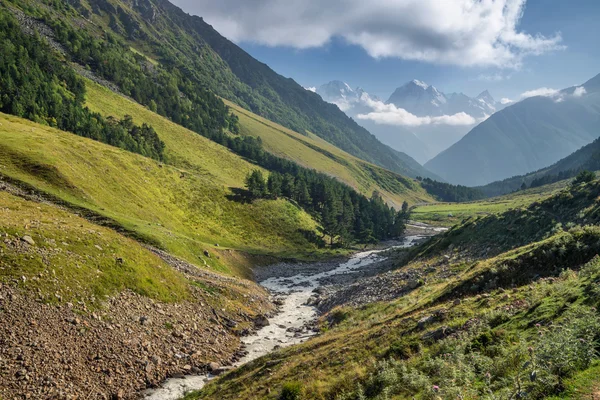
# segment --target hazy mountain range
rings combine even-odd
[[[427,168],[453,183],[473,186],[480,185],[537,170],[546,167],[567,156],[600,136],[600,74],[582,85],[550,93],[546,96],[539,96],[528,98],[496,113],[476,127],[458,142],[425,164]]]
[[[407,153],[418,161],[424,163],[459,140],[475,125],[503,107],[501,103],[495,101],[489,92],[485,91],[475,97],[470,97],[462,93],[445,94],[434,87],[418,80],[413,80],[400,87],[396,88],[386,102],[370,94],[359,87],[355,89],[343,81],[332,81],[317,88],[316,92],[326,101],[334,104],[385,143],[398,150]]]

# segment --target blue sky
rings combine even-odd
[[[457,91],[474,96],[487,88],[497,100],[504,98],[517,99],[522,92],[542,87],[558,89],[582,83],[600,72],[600,47],[597,42],[600,32],[600,0],[483,0],[479,7],[489,7],[477,13],[455,14],[450,4],[468,8],[474,0],[375,0],[371,6],[380,10],[364,9],[357,0],[334,0],[326,3],[314,0],[294,1],[268,0],[222,0],[219,7],[209,0],[175,0],[185,11],[202,16],[225,36],[230,38],[252,55],[286,77],[291,77],[305,87],[316,86],[332,80],[343,80],[386,100],[396,87],[412,79],[420,79],[447,93]],[[452,48],[452,42],[490,34],[490,40],[466,44],[473,49],[463,52]],[[479,59],[479,49],[485,52],[489,43],[501,45],[502,49]],[[504,3],[504,11],[494,13],[492,3]],[[479,28],[471,29],[481,19],[488,18],[489,13],[496,16],[482,22]],[[470,20],[460,32],[455,32],[455,26]],[[486,26],[499,25],[498,31],[488,32]],[[511,19],[511,8],[520,15]],[[432,51],[419,53],[420,46]]]

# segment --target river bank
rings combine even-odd
[[[411,235],[401,241],[389,243],[385,248],[360,252],[348,258],[313,263],[287,262],[257,268],[255,272],[257,281],[270,292],[278,308],[277,313],[263,322],[264,326],[248,336],[241,338],[244,355],[239,361],[225,369],[237,367],[285,346],[301,343],[318,334],[315,323],[319,313],[325,309],[319,305],[328,304],[339,304],[344,297],[335,296],[343,287],[350,287],[358,281],[372,277],[391,269],[392,265],[386,262],[385,252],[391,249],[395,249],[412,247],[429,235]],[[186,392],[200,389],[208,382],[224,370],[220,369],[210,373],[166,380],[159,388],[144,392],[145,400],[176,400],[184,396]],[[371,294],[367,298],[377,298]]]

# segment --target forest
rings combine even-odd
[[[420,182],[422,187],[430,194],[440,201],[451,202],[464,202],[482,199],[485,197],[483,193],[480,190],[460,185],[454,185],[437,181],[427,178],[417,177],[416,179]]]
[[[69,66],[60,61],[47,44],[39,36],[25,34],[14,17],[8,13],[0,13],[0,96],[0,111],[21,117],[99,141],[159,160],[163,159],[164,145],[152,127],[145,124],[137,126],[127,117],[121,121],[111,118],[105,118],[83,106],[85,95],[85,83]]]
[[[51,21],[57,40],[68,49],[73,59],[102,77],[115,83],[127,95],[156,112],[230,149],[235,153],[270,171],[268,182],[262,177],[249,187],[254,198],[288,198],[316,217],[323,227],[323,234],[330,238],[331,245],[347,245],[352,242],[370,243],[401,236],[409,205],[398,212],[387,205],[376,192],[370,199],[335,179],[273,155],[264,150],[260,138],[239,135],[238,119],[219,98],[186,76],[184,66],[177,64],[177,60],[167,60],[165,68],[150,63],[143,57],[133,52],[110,33],[106,33],[104,39],[93,38],[84,31],[78,31],[57,19]],[[135,126],[129,116],[120,121],[93,113],[82,106],[85,96],[85,83],[72,69],[60,61],[40,36],[24,34],[12,16],[4,14],[1,27],[4,38],[1,49],[6,56],[0,62],[0,70],[2,78],[2,111],[23,117],[158,159],[163,159],[164,146],[150,125]],[[34,73],[20,74],[15,65],[29,65]],[[320,245],[324,245],[321,238],[310,238]]]
[[[281,159],[271,160],[278,164],[277,171],[271,172],[266,180],[261,170],[254,170],[246,177],[246,186],[251,199],[267,198],[274,199],[283,197],[294,201],[321,222],[323,234],[331,239],[329,245],[346,246],[355,241],[362,243],[374,243],[378,241],[400,237],[404,232],[406,222],[409,216],[408,205],[405,201],[401,210],[397,211],[386,204],[378,193],[374,193],[371,199],[359,194],[349,187],[325,175],[312,170],[305,169]],[[322,247],[325,243],[321,237],[319,243]]]

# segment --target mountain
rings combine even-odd
[[[413,80],[396,89],[385,103],[360,88],[353,89],[347,83],[340,81],[332,81],[319,87],[316,91],[325,101],[335,104],[343,111],[389,146],[410,155],[423,164],[459,140],[479,121],[486,118],[504,106],[494,100],[487,90],[473,98],[461,93],[444,94],[433,86],[418,80]],[[367,114],[373,111],[373,102],[380,103],[380,106],[391,105],[405,110],[417,117],[428,118],[437,117],[448,120],[451,115],[459,122],[445,121],[436,124],[428,121],[410,126],[384,124],[357,117],[361,114]]]
[[[528,187],[536,187],[547,184],[574,177],[580,172],[585,170],[590,171],[600,171],[600,138],[597,138],[591,143],[574,152],[570,155],[550,166],[525,175],[516,176],[500,181],[493,182],[487,185],[478,188],[486,197],[491,197],[513,192],[522,188],[524,183]]]
[[[412,132],[408,129],[402,126],[394,126],[378,124],[369,120],[362,120],[357,118],[358,115],[371,112],[372,108],[368,105],[369,101],[381,102],[381,100],[375,96],[371,95],[360,88],[352,89],[347,83],[340,81],[332,81],[318,87],[316,91],[325,101],[336,105],[349,116],[355,119],[357,123],[375,135],[379,140],[400,152],[407,154],[419,163],[423,163],[430,159],[433,155],[426,144],[422,141]],[[424,172],[430,176],[431,172]]]
[[[128,18],[136,20],[152,39],[144,41],[157,50],[153,41],[175,48],[180,58],[201,70],[201,79],[218,94],[261,116],[301,133],[311,132],[351,154],[395,172],[413,177],[427,172],[423,169],[415,171],[408,167],[391,148],[381,143],[370,133],[334,106],[323,101],[319,95],[306,90],[292,79],[283,77],[264,64],[255,59],[239,47],[221,35],[200,17],[189,15],[166,0],[138,0],[130,7],[121,7]],[[91,2],[118,4],[118,0],[91,0]],[[197,58],[198,49],[210,53],[207,57]],[[153,33],[157,26],[161,28],[159,36]],[[208,68],[204,65],[207,61],[213,65]],[[102,10],[99,16],[107,16]]]
[[[499,111],[470,131],[467,135],[454,145],[425,164],[427,168],[453,183],[471,186],[485,185],[491,182],[513,176],[525,174],[548,166],[567,156],[583,146],[588,144],[600,135],[600,78],[597,76],[580,86],[565,89],[550,97],[532,97]]]
[[[462,93],[457,93],[445,94],[441,92],[436,88],[424,82],[417,80],[413,80],[396,89],[387,101],[387,104],[393,104],[398,107],[406,110],[419,117],[432,116],[453,115],[459,113],[465,113],[476,119],[483,118],[492,114],[503,106],[496,102],[487,90],[476,97],[472,98]]]

